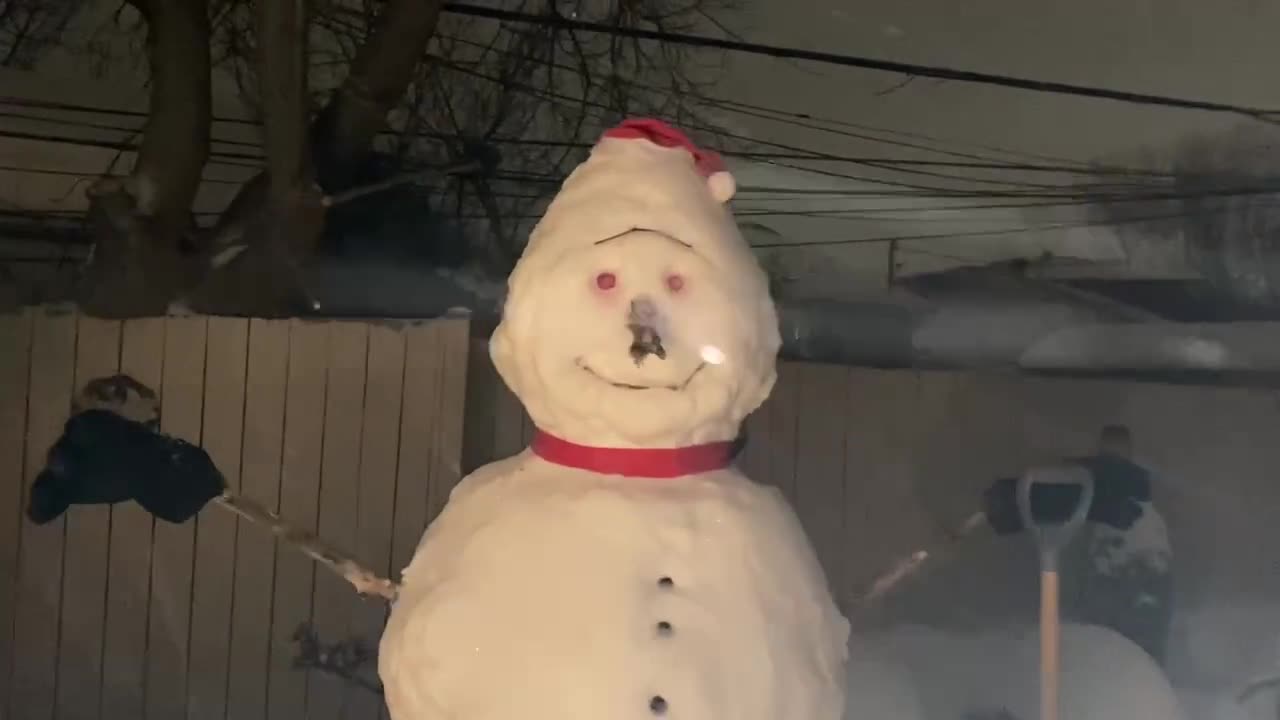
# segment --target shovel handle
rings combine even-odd
[[[1059,552],[1067,545],[1086,520],[1093,498],[1093,478],[1088,469],[1077,464],[1060,464],[1036,467],[1029,470],[1019,479],[1016,501],[1023,525],[1033,537],[1040,551],[1040,558],[1043,570],[1056,570]],[[1063,523],[1037,523],[1032,510],[1032,491],[1036,485],[1071,485],[1081,487],[1080,497],[1070,517]]]
[[[1040,643],[1040,720],[1058,720],[1059,713],[1060,643],[1059,586],[1059,576],[1056,570],[1043,570],[1041,574]]]

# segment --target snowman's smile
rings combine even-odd
[[[632,390],[646,390],[663,389],[677,392],[684,390],[698,373],[705,367],[706,363],[699,363],[685,380],[678,384],[656,385],[640,385],[613,381],[594,370],[580,358],[576,362],[579,368],[600,381],[621,389]]]

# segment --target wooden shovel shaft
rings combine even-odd
[[[1041,574],[1040,643],[1040,680],[1041,720],[1058,720],[1059,710],[1059,691],[1060,625],[1059,602],[1059,576],[1057,570],[1043,570]]]

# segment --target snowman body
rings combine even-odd
[[[539,429],[532,447],[518,456],[481,468],[461,482],[425,534],[407,570],[380,645],[379,670],[392,720],[613,720],[655,718],[686,720],[839,720],[843,711],[848,627],[830,597],[825,577],[795,516],[776,490],[752,483],[731,466],[731,448],[744,418],[764,401],[773,386],[780,338],[766,279],[726,207],[735,183],[716,156],[697,149],[681,133],[660,123],[639,120],[611,130],[566,181],[532,234],[510,278],[503,317],[489,344],[495,367]]]
[[[752,483],[733,468],[673,479],[643,479],[609,476],[556,465],[528,452],[482,469],[462,481],[403,576],[401,596],[385,633],[379,660],[391,715],[397,720],[528,720],[680,718],[686,720],[837,720],[843,708],[844,620],[830,603],[823,575],[794,516],[776,490]]]

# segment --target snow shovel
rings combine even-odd
[[[1059,574],[1059,559],[1061,551],[1067,546],[1086,520],[1092,502],[1094,486],[1092,476],[1086,468],[1076,465],[1052,465],[1031,469],[1019,479],[1017,494],[1018,510],[1024,527],[1032,536],[1038,548],[1040,570],[1040,720],[1058,720],[1059,711],[1060,647]],[[1032,491],[1038,485],[1074,485],[1080,487],[1080,497],[1070,516],[1063,522],[1037,522],[1032,511]]]

